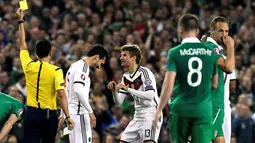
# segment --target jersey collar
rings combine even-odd
[[[207,41],[211,42],[216,45],[220,52],[221,51],[223,50],[223,47],[216,42],[213,38],[209,37],[207,37]]]
[[[188,43],[201,43],[199,39],[195,37],[191,37],[193,38],[184,38],[181,43],[181,44]]]

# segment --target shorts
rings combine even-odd
[[[214,108],[213,111],[213,119],[212,134],[212,140],[214,140],[218,137],[222,137],[224,136],[222,127],[224,119],[224,109],[216,108]]]
[[[170,115],[169,123],[170,127],[169,126],[170,129],[171,143],[187,143],[189,137],[191,134],[191,143],[210,143],[212,136],[211,138],[212,128],[212,117],[181,117],[174,115]]]
[[[163,118],[161,118],[158,123],[157,126],[157,127],[154,131],[152,128],[153,119],[138,120],[134,120],[130,121],[130,122],[124,131],[121,137],[121,141],[125,143],[141,143],[145,141],[152,141],[156,143],[158,142],[159,132],[160,134],[160,129],[162,124]]]
[[[75,115],[71,114],[71,117],[75,123],[74,129],[72,131],[69,135],[69,137],[70,143],[92,143],[92,132],[90,123],[90,119],[88,114]]]

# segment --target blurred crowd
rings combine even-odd
[[[109,52],[111,57],[103,69],[94,70],[91,74],[92,83],[90,95],[90,101],[97,118],[97,125],[93,132],[93,143],[116,143],[120,137],[122,132],[132,118],[134,111],[133,103],[131,98],[126,99],[122,106],[118,106],[114,105],[113,99],[110,91],[106,89],[106,84],[112,80],[120,82],[123,72],[121,68],[119,59],[120,55],[120,47],[126,44],[138,44],[142,52],[142,56],[141,65],[150,68],[155,75],[157,83],[158,92],[160,93],[162,81],[164,77],[165,65],[167,58],[167,51],[179,43],[177,32],[177,22],[181,15],[185,13],[192,13],[197,15],[201,23],[200,36],[207,34],[209,30],[210,21],[216,16],[220,15],[226,17],[229,21],[230,30],[229,33],[235,40],[236,57],[236,67],[235,71],[237,78],[237,89],[236,94],[231,95],[232,117],[232,142],[234,143],[241,138],[247,139],[247,143],[254,142],[255,136],[255,113],[254,99],[255,93],[255,0],[135,0],[28,0],[29,10],[25,10],[25,21],[26,39],[32,59],[36,60],[34,49],[37,41],[43,38],[50,40],[53,52],[51,63],[52,63],[62,68],[65,75],[71,63],[83,58],[91,47],[97,43],[104,45]],[[26,99],[26,91],[25,78],[21,66],[19,55],[18,25],[15,13],[18,7],[18,0],[0,0],[0,91],[10,95],[25,103]],[[7,138],[5,142],[12,143],[16,143],[22,141],[23,135],[23,122],[16,124]],[[164,122],[161,131],[159,143],[169,143],[168,117],[169,113],[166,107],[164,114]],[[60,130],[55,141],[58,143],[63,143],[67,142],[66,136],[62,137],[62,133]]]

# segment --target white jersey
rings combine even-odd
[[[234,70],[232,73],[228,74],[227,75],[224,71],[224,104],[225,108],[228,106],[230,106],[230,101],[229,96],[230,98],[230,91],[229,93],[230,89],[230,82],[231,80],[235,80],[236,79],[235,72]],[[221,55],[224,57],[225,60],[227,58],[223,55]]]
[[[89,67],[85,61],[83,60],[79,60],[71,65],[71,66],[67,72],[66,79],[66,86],[65,90],[67,97],[68,105],[70,114],[82,114],[90,112],[92,112],[92,110],[90,106],[88,101],[89,99],[90,82],[89,71],[90,71]]]
[[[156,111],[158,105],[159,99],[157,92],[156,83],[155,77],[153,73],[147,68],[140,66],[134,73],[130,74],[128,72],[124,73],[122,79],[122,83],[128,86],[129,87],[128,93],[127,91],[125,91],[121,90],[120,93],[125,94],[127,95],[125,96],[132,96],[134,100],[135,110],[134,120],[135,119],[141,119],[147,118],[151,116],[152,118],[154,117],[150,115],[153,115]],[[130,90],[135,90],[139,92],[143,92],[151,90],[150,94],[148,93],[144,95],[140,96],[138,94],[134,94],[134,91],[129,91]],[[148,97],[143,97],[146,96]],[[148,115],[150,116],[145,116]]]

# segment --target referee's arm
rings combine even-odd
[[[74,128],[74,123],[72,119],[70,117],[69,113],[67,100],[66,95],[64,90],[64,86],[63,73],[61,69],[60,68],[56,70],[55,75],[55,88],[59,97],[59,102],[63,112],[64,112],[64,113],[66,117],[67,123],[68,121],[69,127],[70,129]]]
[[[25,33],[24,26],[24,22],[23,18],[24,14],[22,9],[18,9],[16,13],[17,17],[18,17],[19,29],[19,35],[20,47],[20,51],[23,50],[28,50],[28,49],[25,39]]]

